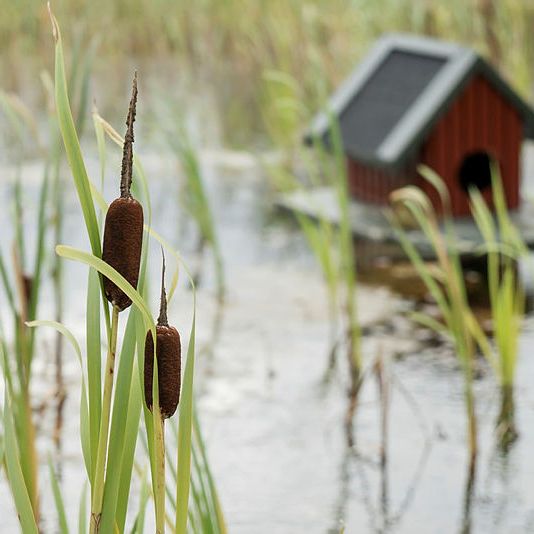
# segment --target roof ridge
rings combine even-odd
[[[330,114],[338,115],[342,132],[352,130],[353,143],[343,135],[344,149],[351,156],[363,162],[380,166],[401,166],[420,145],[431,129],[475,74],[480,73],[516,108],[523,118],[526,137],[534,138],[534,111],[523,99],[475,49],[454,43],[424,36],[408,34],[387,34],[378,40],[359,65],[335,92],[327,104],[328,111],[317,113],[304,139],[310,145],[315,138],[322,138],[329,146]],[[359,114],[363,125],[343,125],[343,116],[350,112]],[[388,77],[399,76],[400,87],[387,87]],[[397,75],[402,67],[408,68],[404,77]],[[395,53],[399,53],[396,68],[393,59]]]

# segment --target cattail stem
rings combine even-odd
[[[156,509],[156,534],[163,534],[165,530],[165,452],[164,429],[164,418],[161,412],[159,394],[159,382],[155,392],[153,412],[154,418],[154,434],[156,457],[156,497],[155,501]],[[167,309],[167,301],[165,287],[165,256],[162,248],[162,265],[161,284],[160,307],[159,316],[157,322],[158,326],[168,326]],[[154,373],[156,373],[157,367],[159,363],[155,357]],[[157,340],[154,348],[155,356]]]
[[[156,517],[156,534],[164,534],[165,530],[165,500],[166,496],[165,491],[165,456],[164,419],[160,411],[158,402],[154,407],[154,417],[155,421],[154,430],[154,434],[156,461],[155,470],[156,468],[156,493],[155,497]]]
[[[102,407],[101,422],[100,427],[96,462],[92,492],[92,503],[91,507],[90,534],[97,534],[99,531],[102,509],[104,486],[104,479],[106,464],[106,457],[109,429],[109,425],[113,384],[115,359],[117,343],[118,325],[119,309],[115,305],[113,308],[111,331],[106,363]]]

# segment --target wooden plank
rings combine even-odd
[[[340,219],[340,215],[335,191],[331,188],[324,187],[281,195],[275,200],[275,207],[291,212],[299,212],[317,220],[323,219],[338,226]],[[398,243],[390,223],[387,217],[388,206],[380,207],[363,202],[358,202],[353,200],[350,204],[349,212],[351,227],[355,238],[363,239],[379,243]],[[473,254],[477,247],[483,243],[477,227],[471,217],[461,217],[454,220],[454,228],[459,239],[457,245],[460,252],[465,255]],[[521,209],[510,213],[511,219],[521,233],[522,237],[530,248],[534,248],[534,205],[525,202]],[[425,257],[429,258],[433,256],[432,248],[420,230],[406,230],[409,238]]]

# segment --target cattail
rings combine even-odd
[[[156,327],[157,344],[156,352],[158,372],[159,400],[160,410],[163,418],[169,418],[174,414],[179,402],[181,382],[181,345],[179,333],[176,329],[168,324],[167,313],[167,303],[164,283],[165,267],[165,260],[163,256],[160,311]],[[153,384],[153,369],[154,349],[152,333],[150,330],[146,335],[144,374],[145,397],[148,408],[152,410],[153,398],[152,394]]]
[[[131,196],[131,190],[133,159],[133,144],[134,140],[133,127],[136,112],[137,90],[137,78],[135,74],[133,82],[132,94],[126,123],[127,127],[123,148],[120,189],[120,197],[113,201],[108,209],[105,222],[102,259],[124,277],[133,287],[137,288],[139,272],[143,232],[143,212],[141,204]],[[106,297],[120,312],[131,305],[131,299],[109,279],[104,276],[104,288]]]

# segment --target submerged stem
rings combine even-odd
[[[120,189],[121,197],[129,197],[132,180],[133,162],[133,149],[134,135],[133,126],[136,114],[137,92],[137,72],[135,72],[133,81],[132,92],[126,123],[127,129],[124,139]]]
[[[472,386],[472,377],[467,379],[469,380],[466,386],[466,399],[468,423],[468,434],[469,456],[469,461],[470,471],[474,472],[478,450],[478,441],[477,436],[478,432],[477,427],[477,422],[474,397]]]
[[[97,457],[94,473],[94,478],[92,492],[92,497],[90,527],[90,534],[96,534],[99,532],[102,509],[107,450],[112,393],[113,387],[114,369],[117,341],[119,309],[114,305],[113,309],[110,339],[106,362],[101,420],[98,444]]]
[[[510,446],[518,437],[518,433],[515,424],[515,412],[514,391],[512,385],[509,384],[501,386],[501,406],[497,422],[497,433],[498,443],[502,451],[506,452]]]

